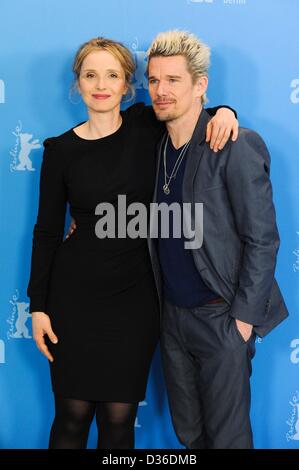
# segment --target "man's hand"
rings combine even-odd
[[[58,338],[54,333],[51,326],[50,318],[46,313],[42,312],[32,312],[32,324],[33,336],[36,343],[37,348],[47,357],[50,362],[54,362],[53,356],[51,355],[47,346],[45,343],[44,336],[47,334],[52,343],[56,344],[58,342]]]
[[[76,228],[76,223],[74,219],[72,217],[71,222],[71,223],[67,234],[65,238],[65,239],[69,238],[72,233],[73,233]]]
[[[249,339],[252,333],[253,325],[246,323],[237,319],[235,319],[237,327],[245,342],[247,342]]]
[[[222,150],[228,140],[229,140],[230,136],[232,141],[236,140],[238,136],[238,129],[239,125],[237,120],[234,114],[230,109],[226,108],[220,108],[217,112],[215,116],[210,120],[207,126],[206,137],[206,142],[210,142],[210,147],[214,152],[218,152],[218,150]]]

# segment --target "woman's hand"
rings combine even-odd
[[[47,357],[50,362],[54,361],[53,357],[50,353],[48,348],[45,343],[44,337],[46,333],[47,334],[52,343],[56,344],[58,342],[58,338],[54,333],[51,326],[50,318],[46,313],[42,312],[32,312],[32,319],[33,337],[36,343],[37,348]]]
[[[210,148],[215,152],[222,150],[232,133],[231,140],[234,141],[238,138],[238,129],[239,125],[237,120],[234,114],[230,109],[226,108],[219,108],[214,117],[210,120],[207,126],[206,137],[206,142],[210,142]]]

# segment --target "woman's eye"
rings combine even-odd
[[[119,77],[115,74],[110,74],[110,77],[112,78],[116,78]]]
[[[85,76],[88,78],[93,78],[94,76],[94,74],[89,73]]]

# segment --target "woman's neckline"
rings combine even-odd
[[[72,134],[77,138],[82,141],[89,142],[93,142],[102,141],[110,138],[117,135],[119,133],[120,133],[124,126],[124,115],[122,111],[120,111],[120,112],[122,119],[121,125],[113,132],[112,133],[105,136],[94,139],[88,139],[80,136],[76,133],[74,129],[87,121],[84,121],[79,124],[71,129]]]

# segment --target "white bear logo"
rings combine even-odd
[[[135,81],[133,86],[137,89],[148,89],[148,82],[146,74],[147,62],[147,56],[145,51],[139,50],[138,49],[138,40],[136,37],[136,41],[132,44],[132,50],[134,51],[135,57],[136,68],[134,76]]]
[[[296,433],[293,436],[293,440],[299,440],[299,405],[297,402],[296,404],[292,406],[296,407],[297,413],[297,420],[295,426]]]
[[[35,171],[35,168],[32,167],[32,162],[29,157],[31,150],[41,148],[41,146],[38,139],[34,139],[34,140],[30,142],[32,138],[32,134],[26,133],[20,133],[19,136],[21,147],[18,157],[19,161],[19,163],[15,168],[16,170],[21,171],[25,171],[26,169],[30,171]]]
[[[15,325],[16,329],[15,333],[13,333],[12,337],[15,338],[31,338],[30,334],[29,336],[29,331],[25,323],[29,317],[31,317],[30,313],[28,311],[29,303],[27,302],[16,302],[17,310],[17,319]]]
[[[136,70],[134,76],[134,77],[136,81],[134,85],[136,89],[148,89],[148,81],[146,75],[147,60],[147,56],[145,52],[143,51],[135,51],[136,59]]]
[[[4,364],[5,362],[5,345],[3,340],[0,340],[0,364]]]

